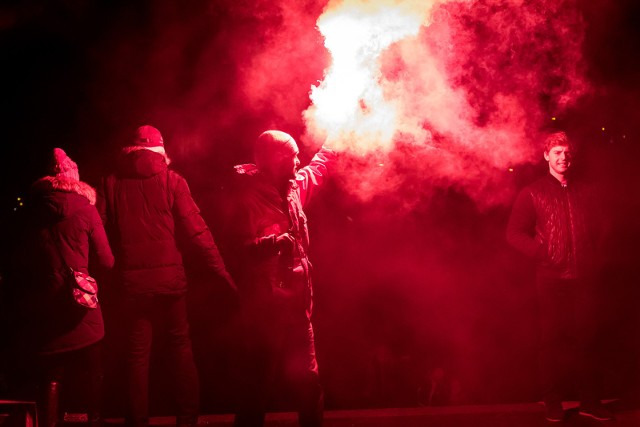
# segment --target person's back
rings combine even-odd
[[[100,342],[105,334],[100,306],[89,308],[76,304],[68,280],[70,268],[88,275],[90,259],[93,267],[108,269],[113,266],[113,258],[101,220],[95,207],[96,193],[94,189],[80,180],[76,164],[60,149],[55,149],[51,173],[33,184],[25,213],[25,222],[20,247],[14,255],[12,279],[17,281],[11,285],[19,287],[14,294],[13,313],[20,316],[13,319],[17,338],[13,343],[18,357],[17,364],[27,365],[28,371],[37,373],[40,390],[38,394],[39,417],[45,427],[54,427],[58,421],[58,405],[60,389],[66,385],[68,377],[87,370],[88,374],[82,383],[87,385],[85,397],[90,425],[99,424],[102,375]]]
[[[181,255],[177,247],[172,206],[176,187],[186,185],[183,178],[176,173],[168,170],[166,162],[162,155],[148,150],[137,150],[122,156],[117,171],[105,180],[104,190],[106,202],[106,226],[114,244],[118,269],[125,292],[130,295],[175,294],[184,292],[186,288],[186,280]]]
[[[116,256],[116,271],[124,293],[123,312],[127,328],[127,364],[128,392],[126,422],[128,426],[144,427],[148,425],[149,360],[154,329],[160,328],[167,338],[167,353],[171,359],[175,384],[173,389],[178,411],[177,425],[193,425],[197,423],[199,399],[199,384],[191,346],[187,316],[186,295],[187,283],[178,241],[194,248],[214,275],[226,282],[230,288],[235,289],[210,232],[192,198],[185,179],[169,169],[162,136],[155,127],[141,126],[130,146],[124,147],[117,170],[103,180],[100,208]]]
[[[65,281],[67,266],[88,275],[90,248],[98,255],[93,258],[96,264],[104,268],[111,268],[113,261],[99,217],[95,208],[95,191],[84,182],[48,176],[40,179],[33,185],[27,232],[24,237],[26,253],[18,260],[29,264],[19,269],[29,276],[29,305],[34,312],[30,320],[38,322],[36,332],[41,340],[32,340],[32,344],[38,344],[37,352],[43,354],[51,354],[75,350],[92,344],[103,338],[104,330],[100,308],[89,310],[75,307]],[[33,307],[32,303],[39,299],[41,303]],[[95,245],[96,237],[99,243]]]

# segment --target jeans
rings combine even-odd
[[[193,424],[197,422],[199,406],[199,383],[190,339],[185,296],[175,296],[156,295],[146,297],[130,298],[125,301],[124,308],[129,328],[127,344],[127,376],[128,382],[126,424],[131,427],[143,427],[148,425],[149,377],[149,362],[154,328],[159,328],[167,337],[167,349],[173,371],[173,390],[178,412],[177,417],[178,425]]]

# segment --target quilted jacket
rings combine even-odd
[[[182,255],[179,249],[179,241],[193,248],[212,272],[223,279],[231,288],[235,287],[227,271],[217,246],[192,197],[186,180],[176,172],[168,169],[165,159],[162,155],[148,150],[139,150],[123,155],[116,171],[104,179],[98,199],[98,207],[106,228],[116,258],[115,270],[126,294],[131,296],[154,295],[180,295],[186,292],[186,279]]]
[[[565,187],[549,173],[546,176],[524,188],[519,195],[513,207],[507,228],[506,236],[509,243],[526,255],[536,258],[539,273],[546,276],[566,279],[587,277],[595,272],[601,257],[597,255],[599,243],[602,239],[602,223],[601,210],[598,205],[596,187],[580,181],[569,181]]]
[[[68,267],[89,274],[89,264],[105,271],[112,267],[114,261],[100,217],[94,205],[96,197],[95,190],[85,183],[77,180],[46,176],[34,183],[31,196],[27,204],[27,217],[25,231],[21,244],[16,254],[15,269],[19,272],[21,288],[17,291],[21,314],[26,317],[24,325],[28,331],[24,335],[29,337],[28,344],[38,353],[44,354],[65,352],[85,347],[103,339],[104,327],[100,308],[87,309],[76,304],[72,299],[71,290],[64,278]]]

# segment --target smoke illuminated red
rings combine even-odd
[[[395,134],[398,111],[393,99],[387,100],[379,81],[383,78],[380,67],[380,54],[392,44],[407,37],[416,37],[424,15],[432,5],[427,1],[421,6],[413,2],[398,3],[392,2],[332,2],[318,21],[318,26],[325,38],[325,44],[334,60],[321,85],[312,88],[311,97],[314,106],[305,113],[310,124],[314,125],[316,130],[323,133],[328,144],[339,150],[348,149],[359,153],[368,152],[379,147],[389,148]]]
[[[500,203],[511,193],[504,185],[509,168],[540,158],[537,136],[551,118],[573,105],[588,88],[583,72],[581,52],[584,26],[574,1],[469,0],[465,1],[376,1],[349,0],[330,2],[317,23],[333,59],[322,82],[311,90],[311,106],[304,114],[309,138],[324,141],[346,155],[348,173],[357,173],[362,184],[353,190],[365,199],[395,191],[406,181],[418,179],[441,186],[461,188],[483,206]]]

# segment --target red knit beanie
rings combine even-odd
[[[79,174],[77,164],[60,148],[54,148],[53,153],[50,169],[50,174],[58,178],[65,178],[79,180]]]

